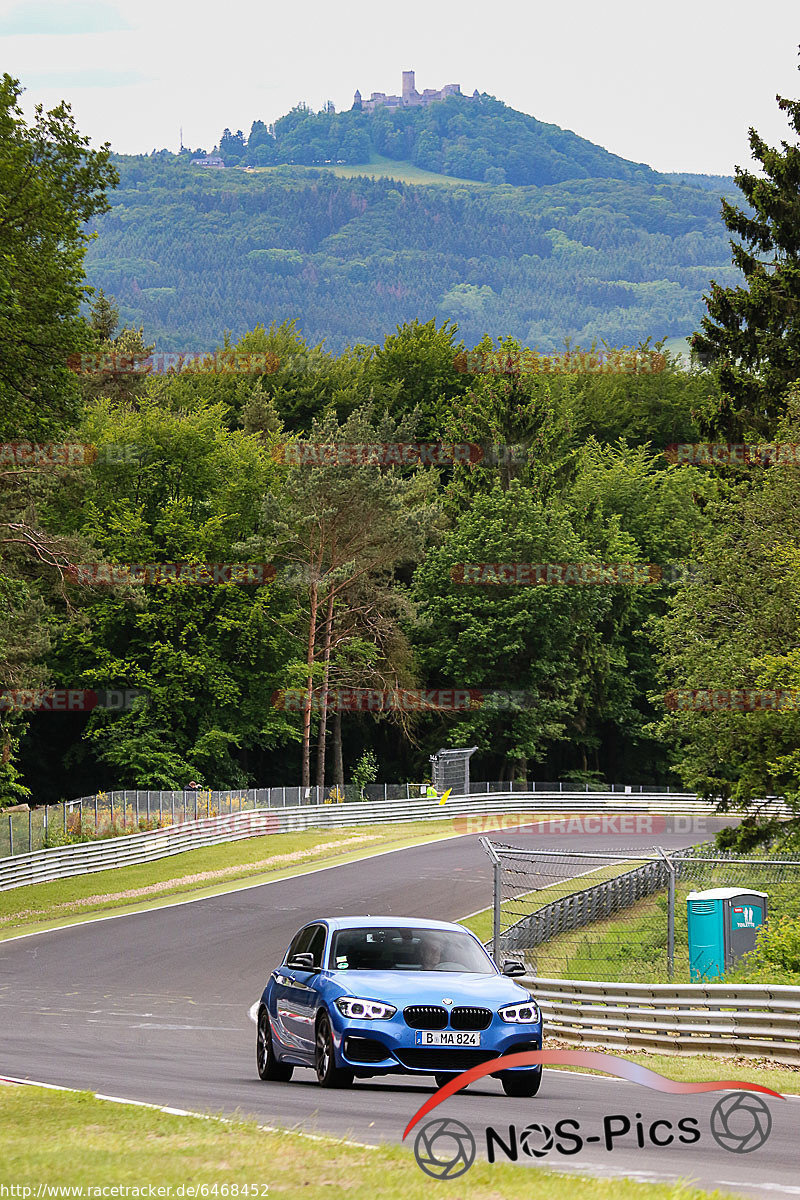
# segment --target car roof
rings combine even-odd
[[[449,931],[464,931],[464,927],[456,923],[439,921],[428,918],[399,917],[392,915],[381,916],[368,915],[364,916],[320,917],[318,921],[323,921],[333,930],[340,930],[356,928],[384,927],[388,926],[398,928],[421,928]]]

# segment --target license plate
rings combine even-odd
[[[415,1035],[415,1046],[461,1047],[480,1047],[480,1032],[461,1032],[449,1030],[436,1031],[416,1030]]]

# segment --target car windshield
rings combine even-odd
[[[370,927],[345,929],[336,932],[333,939],[330,958],[330,969],[339,971],[362,970],[396,970],[454,972],[492,974],[496,971],[488,956],[474,939],[465,932],[407,927]]]

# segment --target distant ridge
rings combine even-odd
[[[404,79],[405,97],[387,97],[366,112],[363,105],[338,114],[329,103],[318,113],[301,104],[270,126],[254,120],[248,137],[225,129],[216,149],[226,166],[319,165],[352,165],[369,163],[375,154],[447,176],[496,184],[548,185],[583,179],[609,179],[652,182],[661,177],[646,164],[633,163],[573,133],[516,110],[487,94],[465,96],[454,90],[459,85],[446,85],[441,99],[429,100],[412,88],[413,79]],[[185,153],[196,158],[206,153],[203,149]]]

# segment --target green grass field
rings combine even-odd
[[[783,1094],[794,1095],[800,1094],[800,1067],[791,1067],[766,1059],[754,1059],[741,1056],[685,1055],[626,1051],[614,1046],[607,1048],[608,1052],[623,1057],[627,1061],[635,1062],[671,1079],[691,1082],[728,1079],[761,1084]],[[561,1042],[556,1038],[548,1038],[545,1024],[544,1049],[554,1049],[559,1047],[575,1050],[576,1044]],[[569,1071],[577,1068],[565,1066],[552,1069]],[[604,1074],[590,1070],[589,1074]]]
[[[255,1123],[166,1114],[150,1108],[101,1101],[92,1095],[0,1084],[0,1185],[33,1188],[28,1195],[35,1196],[37,1186],[163,1188],[162,1196],[192,1195],[202,1197],[235,1196],[271,1200],[278,1196],[317,1198],[346,1194],[354,1200],[426,1200],[439,1185],[417,1167],[410,1147],[365,1147],[326,1137],[259,1128]],[[722,1200],[723,1192],[708,1193],[685,1185],[646,1184],[623,1179],[589,1179],[537,1169],[534,1193],[542,1200],[709,1200],[710,1195]],[[444,1193],[460,1200],[515,1200],[527,1193],[532,1181],[529,1168],[477,1161],[460,1181],[441,1184]],[[398,1118],[398,1126],[411,1116],[411,1105]]]
[[[451,186],[488,187],[488,185],[477,181],[448,176],[423,169],[410,163],[394,160],[375,154],[368,163],[349,165],[330,164],[315,166],[304,166],[303,170],[327,171],[344,178],[352,178],[363,176],[374,179],[385,178],[394,179],[407,184],[433,184]],[[254,169],[258,173],[280,171],[286,167],[268,166]]]

